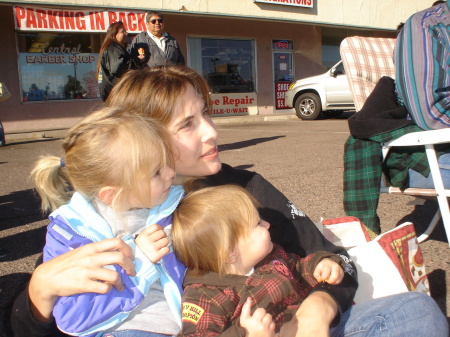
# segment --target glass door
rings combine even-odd
[[[285,109],[290,108],[285,105],[285,93],[288,89],[289,85],[293,80],[293,60],[292,41],[273,40],[273,63],[275,107],[277,110],[281,109]]]

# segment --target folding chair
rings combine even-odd
[[[383,76],[395,77],[395,69],[393,61],[393,54],[395,39],[363,37],[355,36],[346,38],[341,42],[340,52],[355,105],[356,111],[359,111],[379,80]],[[383,179],[379,192],[384,193],[408,195],[420,198],[437,198],[439,208],[432,220],[423,234],[418,237],[418,241],[421,242],[428,238],[441,217],[443,222],[447,237],[450,244],[450,213],[448,201],[450,197],[450,189],[445,189],[443,183],[434,146],[435,144],[450,143],[450,130],[446,129],[416,132],[410,133],[389,142],[382,144],[382,150],[383,160],[385,160],[391,148],[397,146],[411,146],[424,145],[435,189],[408,188],[401,190],[388,184],[387,180]]]

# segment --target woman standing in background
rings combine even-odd
[[[126,50],[127,44],[127,32],[122,21],[117,21],[109,26],[104,40],[99,53],[100,56],[97,63],[98,80],[99,84],[99,90],[102,100],[106,100],[111,90],[125,72],[130,69],[136,69],[138,64]]]

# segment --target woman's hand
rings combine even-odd
[[[329,284],[335,285],[340,284],[344,276],[344,272],[341,266],[337,263],[331,259],[325,258],[318,263],[315,269],[313,274],[318,282],[326,282]]]
[[[131,277],[135,274],[132,251],[130,247],[119,238],[113,238],[100,241],[83,246],[58,256],[38,266],[32,275],[28,288],[31,312],[36,319],[43,322],[51,321],[53,308],[58,297],[67,296],[88,292],[103,294],[108,292],[114,287],[119,291],[124,290],[120,275],[115,271],[103,267],[107,265],[120,265]]]
[[[138,246],[152,263],[156,263],[164,256],[170,252],[169,243],[170,245],[170,240],[168,239],[166,234],[161,226],[157,224],[153,224],[148,227],[142,232],[138,235],[135,241]]]
[[[144,48],[140,47],[142,48],[139,48],[137,49],[138,53],[137,57],[139,58],[142,63],[145,59],[145,52]]]
[[[310,336],[319,337],[330,337],[329,333],[330,325],[338,312],[338,307],[336,303],[329,294],[322,291],[317,291],[310,294],[302,303],[296,313],[295,318],[290,322],[282,327],[280,332],[280,336],[310,337]]]
[[[244,303],[240,317],[240,324],[246,331],[246,337],[271,337],[275,336],[275,324],[272,319],[271,315],[267,313],[265,309],[261,308],[256,309],[252,316],[250,315],[251,309],[251,298],[247,298],[246,302]]]

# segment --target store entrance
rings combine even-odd
[[[285,93],[288,89],[289,85],[293,80],[293,60],[292,41],[280,40],[274,40],[272,44],[273,46],[273,69],[274,87],[275,105],[275,109],[285,109],[290,108],[285,105]]]

